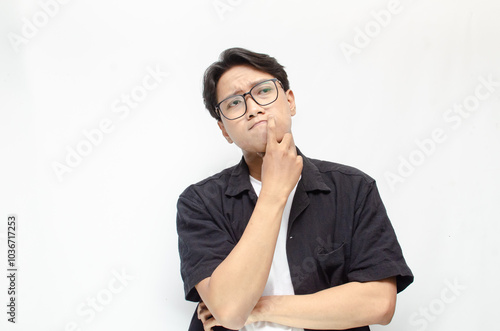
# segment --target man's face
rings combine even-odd
[[[291,117],[295,115],[295,104],[293,92],[289,90],[285,92],[280,84],[277,81],[278,91],[278,97],[276,101],[266,106],[260,106],[247,94],[246,99],[247,111],[244,116],[234,120],[229,120],[222,116],[222,120],[218,122],[224,136],[230,143],[234,142],[237,146],[241,148],[244,154],[249,153],[264,153],[266,148],[267,138],[267,119],[270,114],[274,116],[276,123],[276,137],[280,142],[286,132],[291,132]],[[269,74],[258,70],[253,67],[245,65],[240,65],[232,68],[225,72],[221,77],[217,85],[217,101],[219,102],[228,97],[233,95],[246,93],[255,85],[265,80],[275,78]]]

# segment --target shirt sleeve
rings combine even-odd
[[[367,184],[366,193],[362,194],[361,202],[355,213],[353,229],[353,235],[351,243],[351,259],[348,270],[348,277],[349,281],[356,281],[363,282],[379,280],[395,276],[397,280],[397,292],[404,290],[413,280],[413,275],[404,258],[394,230],[389,219],[379,194],[375,181]]]
[[[185,299],[196,302],[200,301],[200,297],[195,287],[200,281],[210,276],[217,267],[229,254],[235,245],[228,232],[225,224],[222,219],[223,215],[214,215],[213,211],[209,211],[202,198],[192,190],[188,188],[179,198],[177,205],[177,226],[179,251],[181,266],[181,275],[184,283]]]

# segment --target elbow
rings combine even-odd
[[[196,285],[196,289],[199,293],[202,300],[206,306],[205,308],[208,310],[208,318],[212,317],[216,320],[217,324],[232,330],[238,330],[244,327],[250,314],[252,311],[253,306],[245,305],[245,303],[240,300],[232,300],[229,295],[220,294],[220,291],[215,293],[210,288],[212,283],[211,278],[206,278]],[[219,287],[215,286],[216,289],[221,287],[219,283]],[[203,315],[207,315],[205,311]]]
[[[242,319],[236,318],[227,318],[229,319],[224,319],[224,321],[220,322],[221,326],[222,326],[225,328],[232,330],[238,330],[242,329],[245,325],[245,323]]]
[[[224,327],[228,329],[234,330],[238,330],[244,327],[248,317],[248,315],[240,311],[233,306],[230,305],[226,307],[221,307],[213,314],[217,321]]]
[[[380,309],[378,313],[378,323],[376,324],[387,325],[391,322],[395,312],[396,300],[395,296],[394,298],[390,297],[392,298],[385,299],[380,305]]]

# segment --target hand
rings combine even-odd
[[[217,321],[212,315],[203,301],[201,301],[198,306],[197,311],[198,318],[200,319],[203,324],[204,331],[213,331],[212,327],[217,326],[221,326],[221,324],[217,322]]]
[[[261,178],[262,180],[262,191],[270,194],[274,196],[283,197],[287,199],[290,193],[295,186],[301,174],[303,166],[303,162],[302,157],[297,155],[296,149],[292,134],[289,132],[285,133],[280,143],[276,136],[276,125],[275,118],[270,115],[267,121],[267,141],[266,152],[263,157],[262,172]]]
[[[244,326],[261,321],[264,321],[263,316],[268,312],[272,310],[273,303],[272,299],[274,298],[270,296],[261,297],[248,318]],[[213,331],[213,327],[218,326],[222,326],[213,316],[203,301],[201,301],[198,306],[197,311],[198,318],[203,322],[204,331]]]

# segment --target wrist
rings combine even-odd
[[[280,192],[276,192],[276,190],[269,190],[264,187],[262,187],[262,189],[259,195],[259,199],[265,201],[269,202],[271,205],[275,206],[279,206],[284,208],[288,199],[289,192],[288,194],[287,194]]]
[[[272,314],[279,299],[279,296],[265,296],[261,297],[251,313],[251,318],[252,322],[267,321],[271,321],[270,317]]]

